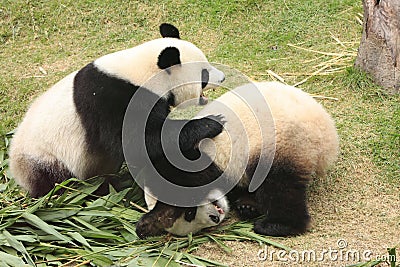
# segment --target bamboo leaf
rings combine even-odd
[[[25,218],[28,223],[38,228],[51,235],[52,235],[60,240],[62,240],[72,244],[76,246],[71,240],[71,239],[65,236],[60,233],[52,226],[48,224],[35,215],[30,213],[23,213],[21,217]]]
[[[190,254],[186,253],[184,255],[191,263],[196,265],[199,266],[207,266],[204,263],[197,259],[196,258],[196,257]]]
[[[113,263],[113,261],[105,256],[98,254],[91,254],[87,255],[84,255],[83,258],[88,260],[93,261],[93,263],[97,266],[111,266]]]
[[[283,249],[287,251],[288,251],[292,250],[288,247],[264,237],[253,232],[250,231],[236,230],[231,231],[239,235],[246,236],[254,240],[260,241],[273,246],[277,248],[279,248]]]
[[[70,204],[77,204],[89,195],[90,195],[96,191],[104,181],[104,178],[99,177],[98,180],[96,180],[90,181],[94,183],[89,183],[78,180],[78,182],[83,184],[86,186],[83,186],[77,191],[67,197],[66,197],[65,201]]]
[[[14,235],[15,238],[19,241],[21,241],[31,243],[38,242],[37,236],[33,235],[29,235],[28,234],[24,235]]]
[[[78,216],[86,216],[103,217],[114,217],[114,214],[110,213],[109,211],[93,210],[82,210],[77,213]]]
[[[72,232],[67,234],[72,237],[72,238],[80,243],[85,246],[91,249],[91,247],[89,243],[87,241],[82,235],[77,232]]]
[[[212,240],[224,250],[225,252],[230,253],[232,252],[232,249],[230,248],[221,241],[211,235],[205,235],[208,237]]]
[[[30,265],[35,266],[35,264],[26,249],[20,241],[19,241],[6,230],[5,231],[4,229],[3,234],[5,237],[10,246],[17,250],[18,251],[22,254],[24,258]]]
[[[137,221],[143,214],[143,213],[132,209],[126,208],[117,207],[113,207],[110,212],[116,215],[118,215],[118,217],[126,219],[130,221]]]
[[[100,230],[89,223],[83,219],[79,217],[75,216],[74,215],[73,219],[87,228],[92,230],[93,231],[102,231]]]
[[[19,257],[5,253],[0,251],[0,264],[1,262],[3,266],[13,266],[18,267],[26,265]]]
[[[388,252],[389,256],[390,267],[396,267],[396,248],[388,248]]]
[[[201,261],[205,263],[202,265],[209,266],[215,266],[228,267],[228,265],[224,264],[221,263],[216,261],[210,260],[200,256],[194,255],[189,254],[191,255],[191,256],[196,258],[196,259]],[[186,256],[186,253],[185,254]]]
[[[144,257],[137,257],[130,261],[127,265],[129,267],[134,267],[143,266],[147,267],[152,266],[156,266],[158,267],[158,265],[155,265],[155,263],[157,259],[153,257],[146,257],[142,256]]]
[[[102,231],[86,231],[82,232],[82,235],[89,238],[104,239],[110,239],[114,240],[123,241],[123,238],[114,234],[108,232]]]
[[[60,220],[71,217],[79,212],[79,211],[80,210],[75,208],[74,210],[70,209],[59,209],[61,210],[54,209],[50,209],[36,212],[35,214],[39,217],[44,221],[51,221]]]

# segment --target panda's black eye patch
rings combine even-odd
[[[209,71],[207,69],[203,69],[202,72],[201,78],[202,84],[202,89],[204,89],[207,85],[209,81]]]

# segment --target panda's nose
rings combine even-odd
[[[213,215],[209,215],[209,217],[211,220],[212,221],[217,224],[218,224],[220,220],[219,216]]]
[[[221,83],[225,81],[225,75],[223,75],[221,80],[219,82]]]

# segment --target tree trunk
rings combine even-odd
[[[365,71],[371,74],[376,83],[382,86],[392,93],[400,93],[400,0],[363,0],[364,14],[363,33],[355,65]]]

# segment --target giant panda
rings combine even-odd
[[[228,195],[234,203],[241,218],[248,219],[264,215],[254,223],[254,232],[271,236],[290,236],[304,233],[307,229],[310,219],[306,202],[306,184],[315,176],[323,176],[337,159],[339,143],[334,121],[321,105],[309,95],[301,90],[278,82],[261,82],[246,84],[224,94],[208,105],[198,113],[199,117],[217,113],[225,117],[224,131],[212,139],[203,140],[195,151],[185,153],[190,156],[195,152],[208,156],[213,161],[208,167],[197,172],[182,171],[162,160],[157,169],[166,179],[187,186],[198,186],[221,179],[230,184],[236,185]],[[158,201],[152,207],[151,211],[140,219],[137,226],[138,235],[144,237],[160,232],[152,229],[152,221],[147,219],[155,212],[161,217],[167,209],[169,214],[174,214],[173,219],[160,226],[167,230],[173,226],[173,232],[182,229],[179,234],[197,231],[200,226],[200,219],[207,215],[198,210],[195,217],[185,221],[185,213],[191,210],[174,207]],[[146,199],[159,198],[158,194],[153,194],[158,186],[149,184],[145,187]],[[214,194],[214,199],[226,199],[226,196]],[[252,187],[252,182],[260,183],[253,187],[254,192],[250,193],[248,189]],[[256,171],[262,179],[261,181],[254,181]],[[143,170],[143,176],[150,176]],[[213,190],[219,190],[219,183]]]
[[[119,170],[124,158],[121,140],[125,112],[132,97],[140,90],[143,96],[135,107],[138,113],[156,101],[149,115],[146,127],[146,134],[152,142],[147,142],[147,152],[154,157],[163,152],[157,141],[163,124],[166,120],[171,107],[194,98],[198,104],[205,104],[207,100],[202,91],[217,86],[224,80],[224,73],[210,65],[202,51],[193,44],[180,39],[178,29],[169,24],[162,24],[160,28],[161,38],[146,42],[135,47],[106,55],[95,60],[78,71],[72,73],[57,83],[33,102],[16,131],[10,148],[10,168],[14,179],[34,197],[42,196],[51,190],[55,184],[72,177],[84,179],[102,174],[113,173]],[[218,117],[209,117],[192,120],[186,124],[178,142],[185,148],[193,146],[202,139],[213,137],[222,131],[222,126]],[[129,122],[133,127],[140,122],[134,120]],[[146,152],[137,150],[136,154],[140,157]],[[156,75],[156,82],[146,82]],[[177,137],[171,132],[171,139]],[[178,121],[183,124],[188,121]]]
[[[140,238],[144,238],[150,236],[163,234],[164,232],[168,232],[178,236],[185,236],[190,233],[196,233],[203,229],[216,226],[222,222],[226,217],[230,209],[227,198],[221,197],[222,191],[216,188],[211,190],[204,198],[200,205],[192,207],[181,207],[168,205],[158,201],[153,196],[150,190],[146,187],[145,199],[148,210],[150,210],[145,220],[139,220],[136,225],[137,233]],[[153,208],[157,205],[156,209]]]

